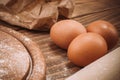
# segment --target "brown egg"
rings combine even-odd
[[[115,27],[110,23],[106,21],[102,20],[98,20],[98,21],[93,22],[88,25],[87,30],[89,32],[94,32],[100,34],[102,36],[103,36],[107,43],[108,47],[108,49],[111,49],[117,44],[118,40],[119,36],[118,38],[118,33]]]
[[[107,46],[106,42],[102,36],[96,33],[91,33],[91,32],[89,33],[84,33],[76,37],[70,44],[68,48],[68,55],[67,53],[69,60],[70,58],[70,61],[79,66],[85,66],[89,64],[97,59],[101,57],[107,53]]]
[[[64,49],[67,49],[71,41],[77,36],[82,33],[86,33],[86,30],[84,26],[80,23],[76,21],[72,20],[63,20],[61,21],[60,21],[54,24],[51,29],[50,32],[51,39],[53,40],[55,44]]]

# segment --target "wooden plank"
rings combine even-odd
[[[93,0],[89,0],[91,1],[87,0],[89,1],[88,3],[86,0],[84,1],[78,0],[75,7],[72,17],[82,16],[83,15],[89,14],[97,12],[100,12],[106,10],[115,8],[120,6],[120,4],[116,2],[114,1],[116,0],[111,0],[108,4],[107,1],[103,0],[95,0],[97,1]],[[80,2],[79,3],[79,1],[80,1]]]
[[[62,78],[65,78],[69,76],[79,70],[79,68],[73,68],[63,71],[58,72],[53,74],[47,75],[46,79],[47,77],[47,80],[54,80]]]
[[[74,0],[75,2],[75,4],[79,5],[83,3],[95,2],[97,1],[95,0]]]
[[[119,23],[120,23],[119,21],[120,19],[120,7],[119,7],[117,8],[116,8],[104,11],[100,12],[94,13],[80,17],[75,18],[71,18],[73,19],[80,22],[85,25],[89,24],[89,23],[94,21],[97,20],[101,19],[109,21],[114,24]]]

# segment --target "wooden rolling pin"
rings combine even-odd
[[[82,69],[73,75],[67,78],[66,80],[120,80],[120,47],[118,47],[118,48],[107,54],[94,62]]]

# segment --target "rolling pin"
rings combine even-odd
[[[87,66],[74,74],[66,79],[64,80],[120,80],[120,47],[118,47],[118,48],[110,52],[104,56],[92,63]]]

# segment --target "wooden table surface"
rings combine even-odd
[[[67,53],[68,52],[60,48],[54,44],[50,37],[49,32],[44,32],[28,30],[23,28],[17,27],[10,27],[12,28],[19,32],[23,33],[24,34],[30,38],[38,44],[41,50],[45,57],[47,66],[46,75],[46,80],[63,80],[67,77],[71,75],[77,71],[81,69],[81,68],[76,66],[69,61],[66,55]],[[101,19],[106,20],[110,22],[115,25],[120,35],[120,0],[74,0],[76,5],[75,8],[74,12],[71,19],[73,19],[80,22],[84,25],[86,26],[88,24],[93,21]],[[119,41],[118,46],[120,45],[120,42]]]

